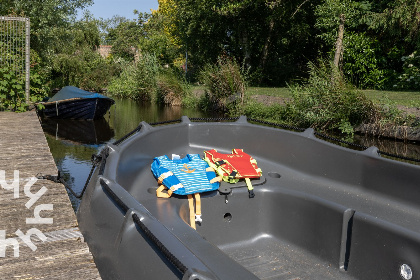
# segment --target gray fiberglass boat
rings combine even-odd
[[[316,138],[312,129],[296,132],[248,123],[244,116],[233,122],[192,122],[184,116],[181,123],[153,127],[143,122],[136,132],[105,148],[102,153],[102,159],[87,188],[78,211],[79,226],[91,251],[103,279],[324,279],[420,279],[420,166],[382,158],[374,147],[361,151],[350,150]],[[234,147],[242,149],[256,159],[263,175],[254,185],[255,197],[250,198],[246,185],[222,183],[220,189],[201,194],[202,222],[194,229],[189,225],[188,202],[187,196],[175,195],[169,198],[156,198],[157,182],[150,169],[154,158],[163,155],[203,154],[205,150],[215,149],[222,153],[230,153]]]

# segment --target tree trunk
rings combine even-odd
[[[346,15],[342,14],[340,16],[340,22],[338,31],[338,35],[336,43],[336,48],[334,60],[334,65],[337,70],[339,68],[340,58],[342,57],[343,47],[344,26],[345,20],[345,16]]]
[[[274,27],[274,21],[275,20],[271,19],[269,25],[268,35],[265,42],[261,59],[259,68],[263,71],[264,70],[268,55],[269,49],[271,42],[272,34]]]
[[[248,34],[247,30],[243,30],[242,33],[242,44],[243,48],[244,64],[247,68],[250,66],[250,60],[251,54],[249,46]]]

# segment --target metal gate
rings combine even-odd
[[[0,16],[0,67],[7,67],[15,73],[17,77],[18,77],[24,81],[25,87],[25,91],[26,103],[29,103],[30,73],[30,22],[29,18],[19,17],[12,17]]]

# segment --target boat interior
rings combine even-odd
[[[315,137],[312,128],[299,133],[249,123],[243,116],[237,122],[209,123],[192,122],[184,116],[181,123],[153,127],[143,122],[141,130],[118,145],[108,145],[106,159],[96,171],[97,177],[91,181],[78,212],[80,227],[93,254],[101,275],[123,279],[154,279],[287,279],[420,279],[420,166],[379,157],[375,146],[361,152],[335,145]],[[230,153],[235,148],[242,149],[256,160],[262,171],[262,177],[253,181],[255,197],[250,198],[245,183],[230,184],[223,181],[219,190],[201,194],[202,220],[194,229],[190,226],[188,200],[186,196],[173,195],[169,198],[156,198],[157,182],[150,169],[153,158],[164,155],[200,154],[203,158],[205,150],[215,149],[221,153]]]

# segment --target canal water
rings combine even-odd
[[[79,120],[59,120],[43,119],[41,123],[52,154],[58,169],[69,186],[77,193],[81,192],[92,167],[91,158],[92,154],[98,154],[106,143],[111,143],[119,139],[137,127],[142,120],[151,123],[177,119],[184,115],[193,118],[204,118],[219,117],[214,113],[205,113],[195,109],[182,108],[178,107],[159,106],[155,104],[148,104],[140,103],[129,100],[120,100],[116,99],[116,104],[112,106],[103,119],[93,121]],[[381,151],[406,157],[416,158],[420,158],[420,143],[406,143],[399,141],[370,137],[365,137],[356,135],[352,141],[356,144],[367,146],[377,146]],[[75,210],[79,207],[80,200],[69,193],[70,199]]]

